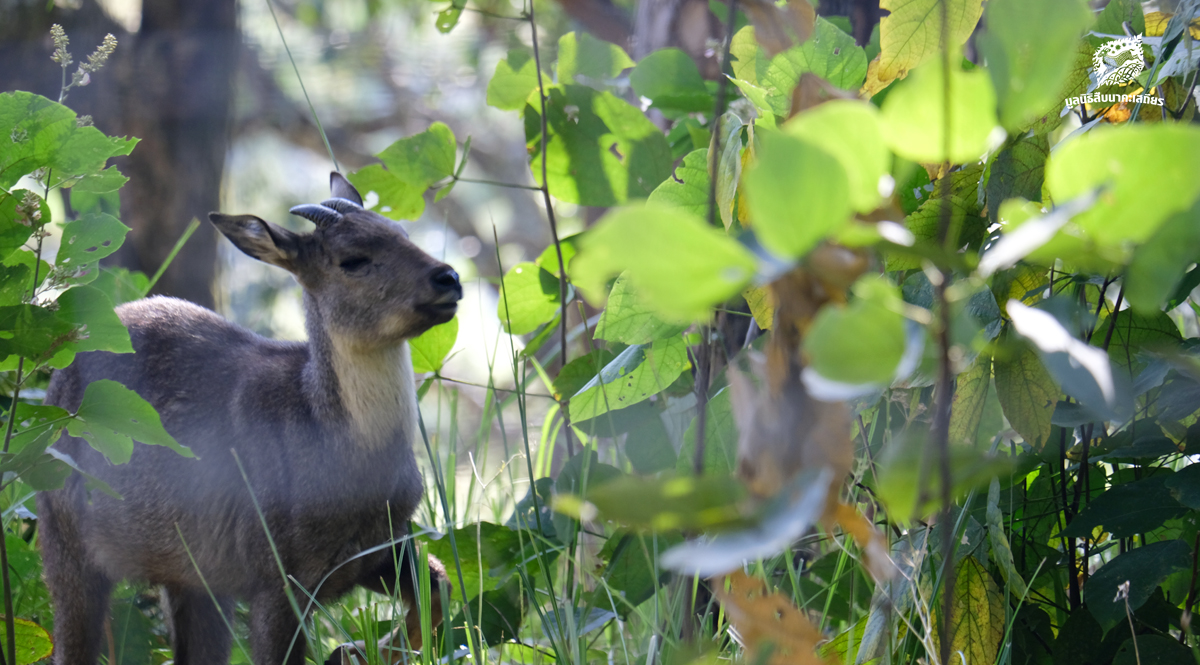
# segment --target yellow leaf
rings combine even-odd
[[[990,354],[981,353],[967,369],[957,377],[957,384],[952,403],[949,427],[949,438],[951,443],[973,445],[978,431],[991,381],[992,363]]]
[[[818,629],[782,594],[769,592],[765,582],[738,571],[722,579],[714,586],[716,595],[746,649],[755,654],[748,662],[760,662],[758,654],[770,645],[770,658],[766,662],[772,665],[825,665],[826,661],[816,655],[815,648],[824,638]]]
[[[1019,355],[997,356],[994,360],[993,369],[997,395],[1005,416],[1013,427],[1034,450],[1041,450],[1050,434],[1052,425],[1051,418],[1058,400],[1059,388],[1034,351],[1027,347],[1020,350]]]
[[[880,52],[877,63],[869,65],[864,92],[870,87],[880,89],[895,79],[904,78],[908,72],[942,50],[941,37],[943,3],[948,18],[950,43],[947,48],[955,49],[963,44],[972,33],[982,13],[982,0],[881,0],[880,7],[891,12],[880,21]]]
[[[1170,20],[1174,15],[1173,13],[1156,11],[1144,14],[1145,26],[1145,30],[1144,35],[1148,37],[1158,37],[1163,36]],[[1189,26],[1189,32],[1192,38],[1196,40],[1200,40],[1200,18],[1192,20]]]
[[[767,287],[751,287],[742,293],[759,328],[765,330],[770,330],[773,325],[775,308],[772,294]]]
[[[986,570],[974,557],[968,556],[961,561],[957,567],[950,626],[951,656],[950,662],[973,665],[993,663],[997,654],[1004,634],[1005,608],[1000,590]],[[934,643],[940,646],[940,636],[935,630]],[[941,626],[940,617],[937,626]]]

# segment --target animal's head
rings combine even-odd
[[[332,198],[321,203],[296,206],[290,211],[313,222],[317,227],[312,233],[298,234],[251,215],[210,214],[210,219],[223,234],[247,255],[287,270],[295,276],[317,306],[330,334],[364,349],[376,348],[418,335],[431,327],[452,319],[463,291],[455,271],[418,248],[399,224],[363,207],[361,195],[339,172],[331,173]]]

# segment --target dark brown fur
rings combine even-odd
[[[121,493],[123,500],[85,491],[81,477],[73,475],[62,490],[40,494],[38,502],[46,578],[55,606],[55,664],[95,664],[111,585],[124,578],[163,586],[176,664],[223,663],[229,659],[231,636],[203,584],[211,587],[228,619],[234,599],[248,600],[251,610],[250,643],[258,665],[303,664],[306,649],[265,530],[252,501],[252,489],[287,574],[321,601],[333,600],[358,584],[385,594],[397,589],[414,608],[413,573],[397,546],[359,557],[364,550],[401,538],[424,489],[413,451],[416,406],[405,340],[451,317],[462,291],[452,270],[412,245],[398,225],[361,208],[361,198],[341,176],[334,173],[332,207],[305,206],[293,210],[319,223],[316,232],[302,236],[250,216],[211,215],[218,228],[247,254],[290,270],[304,287],[309,343],[290,343],[262,338],[196,305],[169,298],[150,298],[117,308],[130,331],[135,354],[84,353],[52,378],[46,402],[76,410],[88,383],[102,378],[120,381],[154,405],[168,431],[198,456],[190,460],[162,447],[136,445],[130,464],[112,465],[82,440],[66,436],[54,446]],[[446,580],[439,562],[429,560],[434,583]],[[303,608],[306,594],[292,587]]]

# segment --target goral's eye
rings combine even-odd
[[[354,256],[344,260],[339,264],[340,268],[349,273],[357,272],[367,267],[371,264],[371,258],[364,256]]]

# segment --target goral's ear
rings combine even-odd
[[[224,235],[242,252],[261,261],[278,266],[292,272],[296,272],[301,246],[301,236],[288,230],[252,215],[227,215],[215,212],[208,215],[210,219],[220,232]]]
[[[349,200],[355,203],[361,207],[363,206],[363,200],[361,196],[354,186],[343,176],[339,172],[333,171],[330,177],[331,191],[333,198],[341,198]]]

